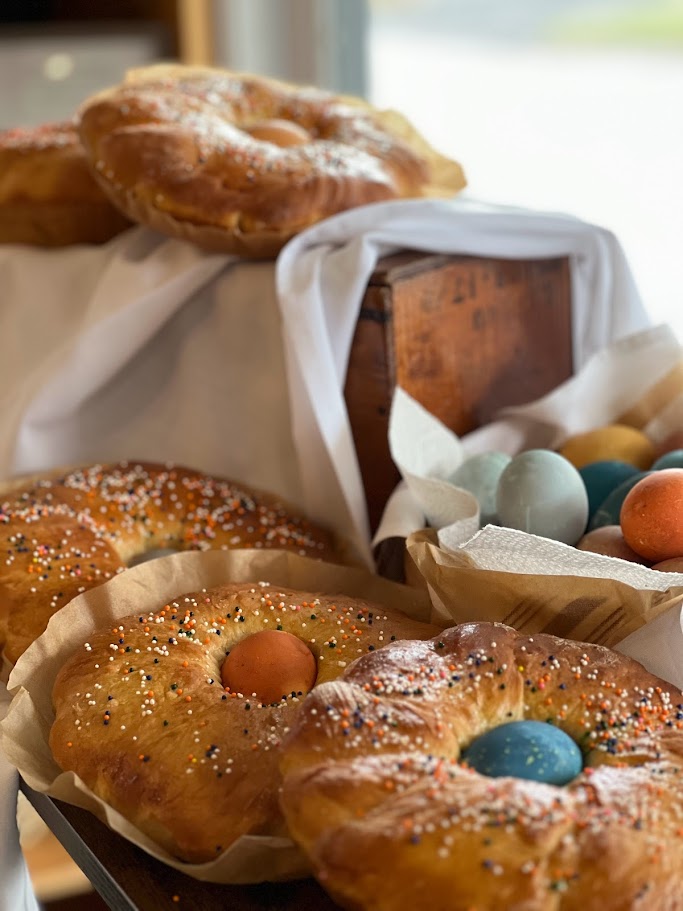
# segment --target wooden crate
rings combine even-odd
[[[376,528],[388,498],[400,477],[390,457],[387,437],[391,399],[397,384],[460,436],[488,422],[499,407],[533,401],[572,375],[570,267],[566,258],[526,261],[435,255],[407,251],[381,260],[372,276],[364,298],[352,346],[345,387],[345,396],[365,490],[372,529]]]

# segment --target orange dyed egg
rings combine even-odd
[[[649,563],[646,559],[634,551],[625,541],[621,527],[617,525],[605,525],[597,528],[585,534],[576,545],[577,549],[637,563],[644,564]]]
[[[671,468],[652,472],[640,480],[630,491],[623,502],[620,514],[620,523],[625,540],[631,548],[651,562],[656,563],[683,555],[683,468]]]
[[[274,704],[293,694],[304,695],[313,688],[317,675],[317,664],[314,655],[305,643],[297,637],[284,631],[264,630],[242,639],[230,652],[223,662],[221,673],[223,686],[243,695],[255,695],[263,704]]]

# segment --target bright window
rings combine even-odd
[[[376,105],[399,108],[443,151],[460,160],[468,174],[468,195],[487,201],[569,213],[613,230],[623,245],[648,310],[656,322],[669,322],[683,338],[683,114],[683,0],[419,0],[371,0],[369,97]]]

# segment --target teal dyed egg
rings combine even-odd
[[[635,484],[650,473],[638,471],[612,491],[598,508],[589,523],[588,531],[607,525],[620,525],[621,508],[626,497]]]
[[[590,463],[580,468],[579,472],[585,485],[588,496],[589,506],[589,523],[597,510],[611,492],[625,481],[638,473],[638,469],[632,465],[622,461],[614,460],[605,460]]]
[[[461,760],[483,775],[491,777],[514,777],[558,785],[564,785],[570,782],[583,770],[583,759],[581,750],[572,738],[559,728],[550,723],[534,721],[518,721],[504,724],[493,728],[474,740],[462,754]]]
[[[464,461],[448,480],[456,486],[464,489],[471,493],[478,501],[480,509],[481,526],[497,522],[496,501],[496,493],[500,475],[511,460],[510,455],[496,451],[491,451],[472,456]]]
[[[651,470],[659,470],[671,468],[683,468],[683,449],[677,449],[666,453],[656,460],[651,467]]]

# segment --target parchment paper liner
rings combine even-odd
[[[58,670],[71,653],[97,628],[106,628],[123,616],[155,609],[182,593],[231,581],[263,581],[306,591],[360,596],[399,610],[418,620],[430,622],[431,606],[425,593],[375,577],[365,570],[324,563],[283,551],[243,550],[217,551],[185,552],[154,560],[126,570],[106,583],[79,596],[51,618],[48,628],[21,657],[11,674],[8,686],[14,697],[0,731],[6,756],[18,769],[25,781],[35,790],[89,810],[116,831],[159,860],[197,879],[225,883],[246,883],[293,878],[306,875],[311,871],[302,854],[287,837],[242,836],[216,860],[203,864],[186,864],[169,855],[91,792],[74,774],[61,772],[52,757],[47,741],[54,715],[51,702],[52,687]]]
[[[683,631],[682,626],[683,574],[658,572],[638,564],[578,550],[568,545],[515,530],[489,525],[455,550],[442,547],[436,531],[427,528],[410,535],[406,546],[429,590],[434,607],[433,622],[445,626],[475,620],[500,621],[528,634],[541,632],[609,646],[639,660],[647,669],[683,689]]]

